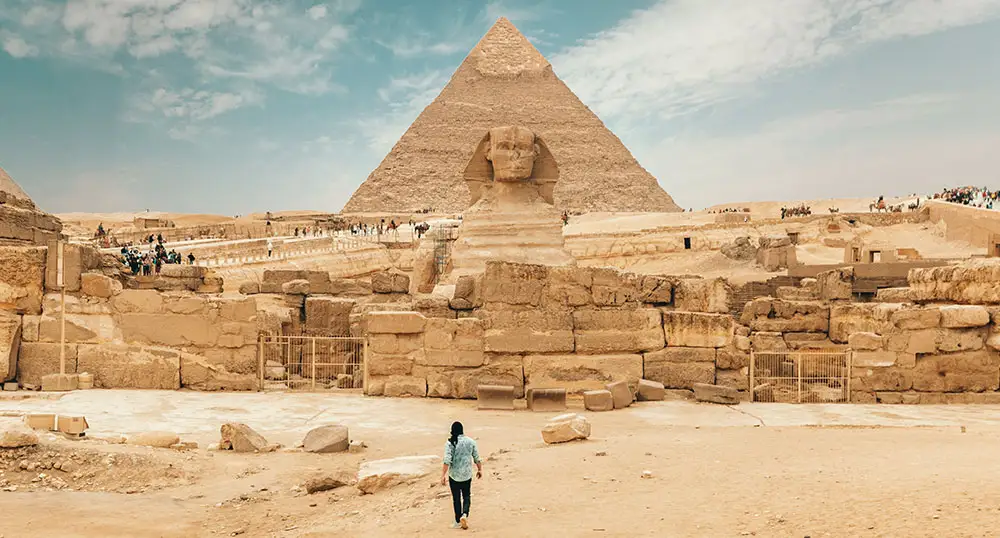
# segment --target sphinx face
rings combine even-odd
[[[490,130],[490,150],[487,157],[492,163],[495,181],[512,182],[525,180],[531,177],[534,163],[537,153],[534,133],[529,129],[522,127],[504,127]]]

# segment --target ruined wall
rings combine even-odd
[[[943,221],[946,226],[946,239],[950,241],[965,241],[975,246],[985,248],[990,247],[989,243],[991,235],[1000,233],[1000,211],[983,209],[940,201],[932,200],[926,203],[929,213],[929,219],[936,223]]]
[[[625,380],[634,390],[640,378],[659,381],[671,389],[691,389],[694,383],[720,383],[746,391],[748,348],[737,349],[734,320],[730,314],[730,287],[722,280],[629,274],[606,268],[547,267],[535,265],[489,262],[485,274],[459,279],[452,304],[460,308],[457,319],[429,317],[413,312],[371,312],[365,316],[365,329],[370,338],[369,395],[475,398],[475,387],[480,383],[512,385],[519,396],[528,388],[562,387],[573,393],[604,387],[607,382]]]

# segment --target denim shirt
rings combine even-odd
[[[456,445],[453,446],[450,441],[446,441],[445,454],[443,463],[449,465],[449,469],[448,474],[451,479],[457,482],[461,482],[471,480],[473,476],[473,461],[477,464],[481,463],[477,445],[474,440],[463,435],[459,435]]]

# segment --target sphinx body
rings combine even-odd
[[[490,130],[480,143],[465,171],[465,177],[473,204],[463,214],[463,219],[451,256],[451,271],[447,280],[453,282],[460,276],[484,271],[487,260],[494,260],[547,265],[574,265],[575,261],[564,248],[561,214],[553,205],[553,190],[558,177],[558,167],[543,141],[529,129],[522,127],[498,127]]]

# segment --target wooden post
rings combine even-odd
[[[363,340],[363,365],[362,363],[363,371],[363,394],[367,394],[369,386],[369,351],[368,338],[366,335]]]
[[[64,243],[60,240],[57,244],[57,285],[61,291],[61,309],[60,336],[60,374],[65,375],[66,370],[65,346],[66,348],[65,335],[66,322],[65,317],[65,293],[64,270]]]
[[[265,373],[265,363],[263,350],[264,346],[264,336],[259,334],[258,339],[258,349],[257,349],[259,369],[259,390],[262,391],[264,387]]]
[[[798,392],[798,403],[802,403],[802,369],[801,367],[802,357],[801,353],[796,355],[797,384]]]
[[[846,402],[849,403],[851,402],[851,382],[853,363],[853,350],[848,350],[846,358],[847,362],[846,371],[846,388],[847,386]]]
[[[311,389],[315,391],[316,385],[316,337],[314,336],[310,338],[311,342],[311,374],[312,380],[311,385]]]
[[[749,382],[750,382],[749,387],[750,392],[751,402],[755,401],[755,353],[751,348],[750,357]]]

